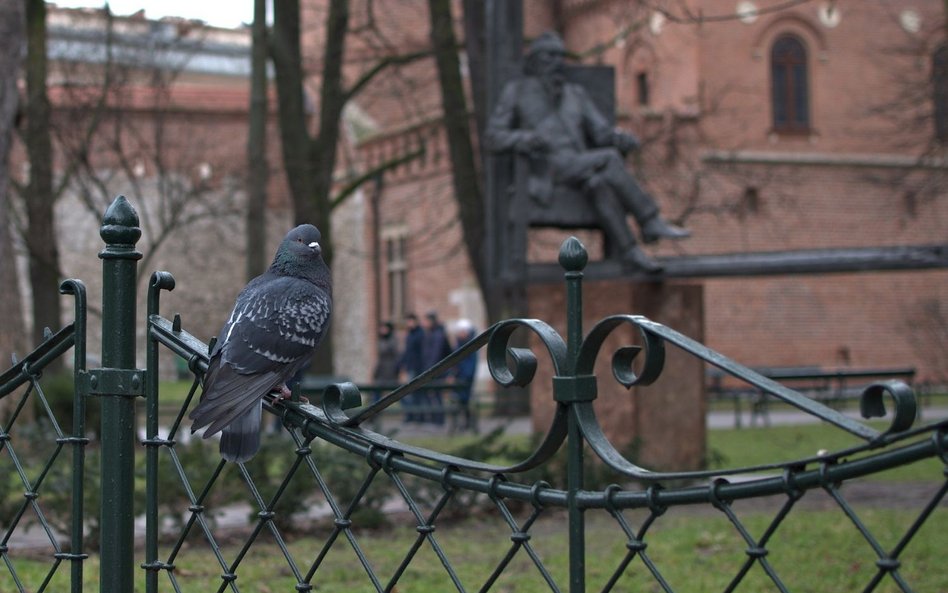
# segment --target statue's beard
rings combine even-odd
[[[561,98],[564,81],[564,77],[562,69],[557,69],[539,73],[539,78],[544,89],[549,97],[553,100],[554,104],[558,105]]]

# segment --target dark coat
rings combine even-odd
[[[422,360],[423,370],[427,370],[452,352],[444,327],[439,324],[434,326],[431,330],[424,332],[424,336],[422,350]]]
[[[475,377],[476,373],[478,358],[478,353],[475,351],[460,361],[456,366],[453,374],[455,379],[460,383],[472,383]],[[457,344],[455,350],[459,350],[474,337],[473,333],[466,339],[459,339]]]
[[[400,355],[396,336],[390,333],[388,336],[379,338],[378,347],[378,358],[376,366],[373,373],[373,381],[380,383],[388,383],[397,382],[399,370]]]
[[[398,364],[398,369],[403,370],[413,377],[419,374],[427,368],[424,364],[422,352],[425,334],[424,330],[420,327],[415,327],[406,334],[405,339],[405,346]]]

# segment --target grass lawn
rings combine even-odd
[[[708,431],[708,450],[712,468],[740,467],[780,461],[787,461],[816,455],[821,449],[831,452],[845,449],[863,443],[860,439],[844,431],[825,424],[781,426],[715,430]],[[876,480],[909,482],[941,479],[944,464],[936,459],[931,459],[871,475],[869,479]],[[878,423],[877,428],[881,429],[885,426]]]
[[[875,554],[839,511],[793,512],[769,542],[767,560],[791,592],[861,591],[875,573]],[[674,591],[722,591],[744,563],[746,544],[720,513],[679,509],[660,519],[646,535],[648,557]],[[468,591],[478,591],[511,546],[510,529],[501,523],[479,518],[440,525],[434,536],[458,579]],[[943,513],[933,517],[903,553],[900,574],[917,591],[948,591],[948,571],[944,570],[942,551],[948,546],[948,524]],[[598,592],[627,555],[626,539],[614,521],[603,513],[589,513],[587,529],[587,589]],[[240,590],[267,593],[293,591],[297,581],[279,549],[273,543],[262,540],[252,547],[238,571]],[[386,531],[356,533],[356,540],[384,588],[417,537],[414,525],[402,523]],[[364,568],[346,541],[339,539],[312,580],[315,591],[344,593],[374,591]],[[567,590],[568,553],[561,512],[540,520],[531,530],[531,546],[561,590]],[[183,591],[212,591],[218,588],[222,571],[214,555],[203,546],[184,548],[173,572]],[[430,544],[424,544],[398,583],[398,591],[441,593],[454,590],[447,572]],[[548,584],[522,548],[495,584],[493,591],[528,593],[550,591]],[[891,548],[915,515],[905,510],[861,510],[861,519],[871,526],[885,548]],[[620,578],[615,591],[657,591],[661,590],[639,557],[634,558]],[[291,542],[290,549],[300,571],[306,573],[321,548],[324,537],[305,537]],[[42,579],[49,565],[21,559],[15,566],[31,592]],[[753,567],[738,591],[747,592],[777,590],[758,564]],[[772,517],[752,513],[742,517],[751,533],[759,537]],[[64,564],[50,586],[51,591],[67,591],[68,567]],[[96,590],[98,564],[95,557],[86,566],[87,590]],[[7,573],[0,570],[0,591],[16,591]],[[160,574],[159,591],[173,591],[167,573]],[[223,548],[225,561],[231,561],[240,549],[237,545]],[[877,591],[897,591],[889,577]],[[629,512],[629,521],[636,527],[642,516]],[[143,576],[138,572],[136,591],[144,591]]]
[[[187,396],[192,385],[192,381],[159,381],[160,406],[165,406],[169,408],[176,407],[180,408]],[[195,396],[200,397],[200,389]]]

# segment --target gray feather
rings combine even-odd
[[[262,411],[262,404],[258,403],[222,430],[221,435],[220,451],[223,458],[229,462],[240,463],[247,461],[260,449],[260,426]]]
[[[330,272],[321,256],[318,230],[309,224],[291,230],[281,244],[268,271],[250,282],[240,293],[228,319],[222,328],[205,374],[201,402],[188,416],[193,420],[192,432],[205,427],[204,438],[222,431],[221,453],[226,459],[247,460],[259,447],[259,426],[261,402],[264,395],[283,386],[309,363],[315,350],[328,330],[332,311],[332,286]]]

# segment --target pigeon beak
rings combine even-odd
[[[308,244],[308,247],[317,255],[321,254],[321,248],[319,244],[319,243],[314,241]]]

